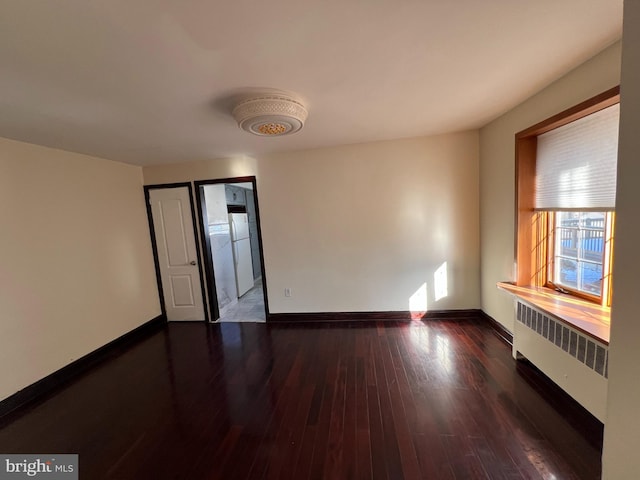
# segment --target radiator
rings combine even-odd
[[[519,300],[516,303],[516,320],[514,330],[513,354],[516,359],[523,355],[598,419],[604,423],[606,412],[608,365],[608,345],[581,332],[570,325],[550,316]]]

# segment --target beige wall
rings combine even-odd
[[[256,175],[271,312],[364,311],[407,311],[413,295],[426,289],[428,309],[458,309],[479,308],[478,137],[477,131],[454,134],[303,151],[266,156],[255,160],[242,158],[143,168],[145,184]],[[436,300],[434,274],[445,262],[447,295]],[[285,287],[292,288],[292,297],[284,298]]]
[[[255,175],[256,171],[256,161],[252,158],[244,156],[238,156],[238,157],[200,161],[186,162],[183,163],[143,167],[143,172],[145,185],[153,185],[169,183],[184,182],[195,180],[203,180],[229,178],[248,176]]]
[[[482,309],[508,329],[513,332],[514,312],[512,298],[496,289],[496,282],[514,280],[514,245],[515,161],[514,156],[515,146],[514,137],[516,133],[606,90],[619,84],[621,46],[618,42],[575,69],[540,92],[481,129],[480,134],[480,179],[481,287]]]
[[[637,452],[640,441],[640,321],[640,297],[638,293],[638,277],[640,270],[640,256],[639,252],[640,224],[637,219],[640,208],[640,192],[637,185],[640,174],[640,163],[637,156],[640,151],[640,137],[637,132],[640,121],[640,2],[626,0],[624,8],[624,22],[621,97],[621,112],[616,210],[616,245],[613,276],[614,280],[610,349],[609,354],[609,383],[607,421],[605,428],[603,462],[603,480],[637,479],[640,471],[640,457]]]
[[[156,283],[143,194],[141,168],[5,139],[0,139],[0,223],[4,232],[0,237],[0,304],[2,308],[0,327],[0,399],[10,395],[160,314]]]

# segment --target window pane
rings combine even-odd
[[[605,216],[601,213],[582,213],[582,224],[583,228],[582,232],[581,249],[581,258],[587,260],[601,263],[603,258],[605,230]]]
[[[581,263],[580,267],[581,276],[580,281],[583,291],[599,296],[601,291],[603,272],[603,268],[601,264],[585,263]]]
[[[559,228],[555,231],[558,237],[557,255],[577,258],[578,252],[578,232],[577,228]]]
[[[554,282],[558,285],[600,297],[602,284],[605,241],[605,231],[606,213],[600,212],[557,212],[555,218],[555,243],[554,254],[555,274]]]
[[[574,260],[563,258],[556,259],[556,263],[559,267],[556,271],[556,283],[570,288],[577,289],[578,262]]]

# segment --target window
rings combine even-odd
[[[551,118],[516,135],[517,219],[516,258],[517,274],[516,285],[547,287],[608,306],[611,294],[611,261],[613,253],[619,105],[619,88],[615,88]]]
[[[608,276],[610,252],[613,238],[612,234],[613,212],[552,212],[549,216],[549,233],[548,237],[549,245],[549,275],[547,281],[548,285],[561,290],[580,294],[600,302],[605,297],[609,288],[610,276]]]

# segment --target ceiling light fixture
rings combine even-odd
[[[252,96],[244,99],[237,104],[232,113],[240,128],[250,133],[261,136],[282,136],[297,132],[302,128],[308,115],[308,111],[302,102],[289,94],[279,93],[266,93]]]

